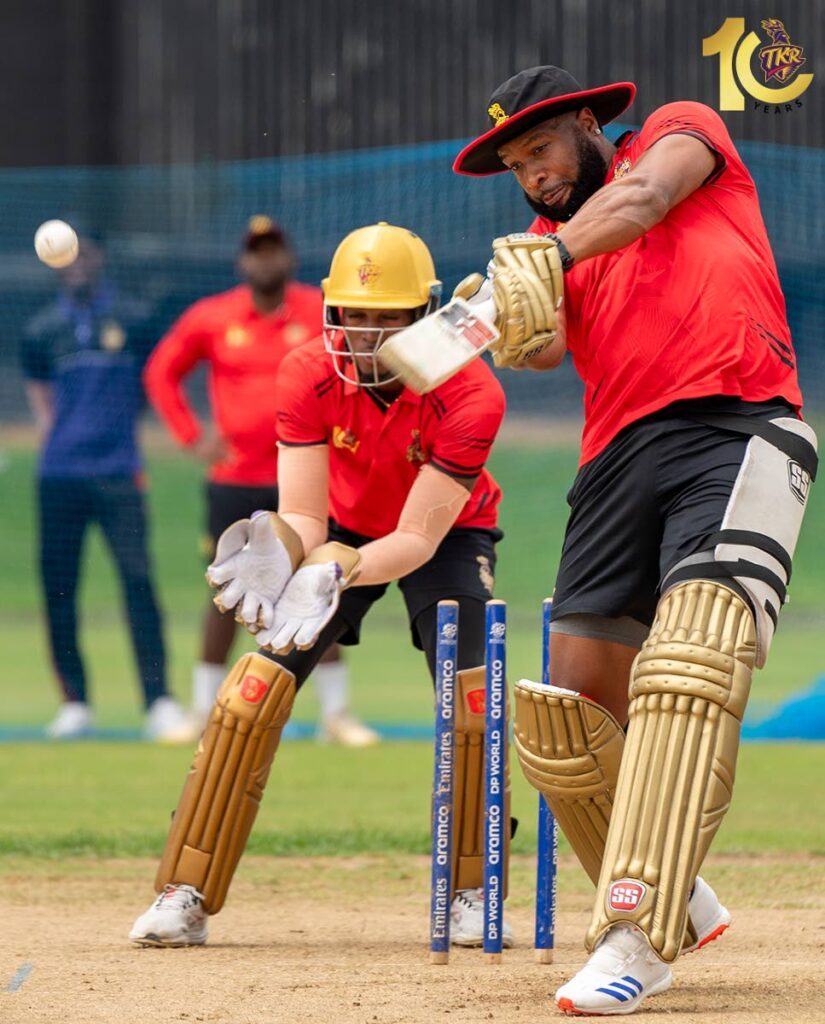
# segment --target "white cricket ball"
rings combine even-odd
[[[73,263],[78,254],[78,236],[72,227],[64,221],[55,219],[44,222],[37,230],[34,237],[34,247],[38,257],[42,262],[53,268],[64,268]]]

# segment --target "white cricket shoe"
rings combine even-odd
[[[452,944],[465,947],[478,947],[483,945],[484,933],[484,895],[481,887],[456,891],[451,908],[450,938]],[[502,944],[504,948],[511,948],[514,943],[512,930],[507,922],[502,922]]]
[[[721,936],[731,923],[731,914],[720,902],[715,891],[698,875],[688,904],[690,917],[698,937],[696,943],[682,950],[682,955],[696,951]]]
[[[563,1013],[571,1015],[622,1015],[634,1012],[645,998],[666,991],[673,984],[670,968],[656,956],[639,930],[630,924],[617,924],[610,928],[584,967],[568,982],[555,992],[556,1005]]]
[[[323,719],[318,730],[317,738],[319,743],[334,744],[352,748],[362,748],[377,745],[380,741],[380,735],[357,719],[348,711],[344,711],[337,714],[329,716]]]
[[[145,739],[168,744],[191,744],[199,738],[200,731],[194,718],[172,697],[164,696],[155,700],[146,712],[143,734]]]
[[[205,944],[207,937],[207,915],[202,906],[202,896],[193,886],[185,885],[167,885],[148,910],[136,920],[129,934],[129,939],[142,946],[175,947]]]
[[[94,715],[90,706],[83,702],[68,701],[62,704],[55,718],[45,728],[46,735],[52,739],[67,740],[86,737],[92,733],[94,725]]]

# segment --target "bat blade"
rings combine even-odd
[[[378,359],[412,390],[419,394],[425,394],[453,376],[488,349],[499,339],[499,332],[491,322],[462,299],[456,298],[440,309],[390,337],[380,346]]]

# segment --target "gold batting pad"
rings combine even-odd
[[[484,820],[484,743],[485,721],[485,671],[484,666],[457,672],[455,730],[456,744],[455,754],[453,891],[479,887],[483,884]],[[504,832],[505,860],[503,892],[506,898],[507,889],[510,830],[510,783],[509,764],[505,764],[505,827]]]
[[[651,633],[634,662],[630,688],[630,721],[601,876],[586,945],[590,952],[610,925],[626,921],[638,926],[662,961],[673,962],[679,954],[685,932],[689,893],[707,850],[730,803],[742,719],[749,692],[756,645],[754,618],[748,606],[733,590],[714,582],[701,580],[679,583],[660,600]]]
[[[240,658],[222,684],[182,792],[154,884],[159,893],[166,884],[190,884],[203,895],[203,907],[209,915],[219,912],[255,819],[281,733],[289,717],[296,693],[295,677],[273,661],[256,653]]]
[[[621,726],[607,710],[586,697],[573,691],[520,679],[515,686],[515,714],[514,745],[525,777],[547,802],[565,836],[594,884],[599,880],[625,739]]]

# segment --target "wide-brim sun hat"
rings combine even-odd
[[[535,125],[558,115],[586,107],[591,110],[601,126],[612,121],[632,104],[637,89],[632,82],[621,82],[585,89],[568,71],[549,65],[525,69],[498,86],[491,96],[487,109],[493,127],[467,145],[456,157],[452,169],[458,173],[471,176],[486,176],[508,170],[496,152],[501,146]]]

